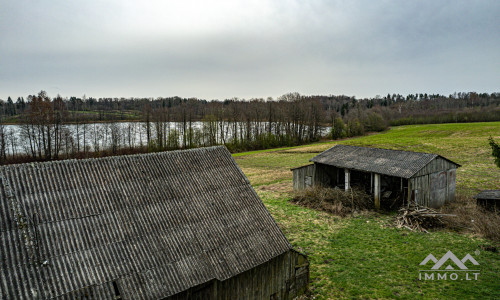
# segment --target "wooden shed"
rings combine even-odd
[[[473,198],[477,199],[476,200],[477,205],[482,207],[488,210],[499,212],[500,212],[500,190],[483,190]]]
[[[73,160],[5,166],[0,168],[0,299],[292,299],[306,290],[309,279],[309,263],[305,256],[294,250],[230,154],[224,146],[190,150],[81,160]]]
[[[380,208],[380,201],[386,198],[394,199],[398,198],[425,206],[434,207],[440,207],[446,202],[455,200],[456,170],[460,165],[439,155],[434,154],[342,145],[336,145],[311,159],[312,164],[292,169],[293,173],[293,187],[298,190],[317,185],[348,190],[352,185],[362,189],[374,196],[375,207]]]

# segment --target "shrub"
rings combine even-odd
[[[320,187],[314,187],[302,190],[296,191],[295,190],[293,199],[291,201],[296,204],[329,212],[340,216],[344,216],[355,211],[363,210],[373,207],[373,201],[371,196],[361,191],[354,188],[347,192],[336,188],[336,189]]]
[[[472,197],[460,194],[457,194],[455,201],[446,205],[441,209],[443,213],[452,214],[456,215],[456,217],[449,217],[445,218],[445,225],[449,228],[459,231],[466,231],[471,232],[492,240],[496,242],[500,242],[500,214],[486,210],[481,207],[476,206],[476,201]]]
[[[387,129],[387,124],[380,114],[373,112],[369,112],[366,116],[362,121],[363,125],[367,132],[368,131],[372,131],[370,132],[377,131],[382,131]]]
[[[331,133],[332,139],[337,139],[345,137],[345,125],[341,117],[336,117],[333,122],[333,125],[331,129]]]
[[[351,137],[364,135],[365,131],[364,127],[359,120],[360,119],[354,118],[356,119],[352,119],[347,122],[347,127],[346,132],[347,130],[347,136]]]

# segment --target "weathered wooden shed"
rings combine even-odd
[[[73,160],[4,166],[0,168],[0,299],[279,299],[290,299],[306,290],[309,279],[309,265],[306,257],[294,250],[230,154],[224,146],[191,150],[80,160]]]
[[[500,212],[500,190],[483,190],[473,198],[477,199],[476,200],[477,205],[482,207],[488,210],[499,212]]]
[[[312,164],[292,169],[293,173],[293,183],[294,189],[298,190],[317,185],[329,187],[338,187],[347,190],[353,185],[363,189],[374,196],[375,207],[379,208],[381,199],[397,197],[420,205],[432,207],[439,207],[448,201],[453,201],[455,197],[456,177],[456,170],[460,165],[441,156],[435,154],[343,145],[336,145],[311,159]]]

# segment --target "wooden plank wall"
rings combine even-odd
[[[291,250],[253,269],[231,278],[222,282],[217,283],[216,299],[293,299],[306,291],[309,281],[309,264],[306,257],[295,251]]]
[[[449,170],[448,171],[448,186],[447,184],[448,192],[448,196],[446,200],[448,202],[452,202],[455,200],[456,182],[456,169],[454,168]]]
[[[420,205],[437,208],[442,206],[447,202],[454,201],[455,197],[456,181],[456,168],[447,170],[443,170],[410,179],[411,189],[412,191],[416,191],[417,200]]]
[[[337,183],[337,170],[338,168],[331,166],[320,164],[315,164],[314,183],[314,185],[317,185],[326,187],[330,187],[335,184]]]
[[[254,268],[224,281],[213,280],[170,297],[168,299],[172,300],[217,299],[225,300],[242,299],[293,299],[303,294],[307,291],[309,282],[309,263],[306,257],[293,249],[269,261]]]
[[[310,164],[312,165],[308,165],[293,169],[293,186],[294,190],[301,190],[311,186],[314,185],[315,164]],[[306,185],[306,181],[307,179],[307,183]]]
[[[451,162],[440,157],[437,157],[430,162],[410,179],[409,183],[411,187],[409,194],[410,196],[412,191],[415,193],[419,205],[437,208],[450,201],[454,201],[455,195],[456,169],[459,166]]]
[[[413,177],[418,177],[442,171],[446,171],[451,169],[455,169],[459,166],[457,165],[439,157],[437,157],[430,162],[423,168],[414,175]]]

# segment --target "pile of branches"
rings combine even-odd
[[[457,215],[445,214],[441,213],[431,208],[425,207],[411,206],[409,207],[404,207],[399,209],[398,214],[395,221],[395,226],[398,228],[404,228],[408,229],[412,231],[419,231],[428,233],[427,228],[443,227],[445,225],[444,218],[447,217],[454,217]]]
[[[314,209],[326,211],[340,216],[344,216],[355,211],[364,210],[373,207],[373,201],[371,196],[360,190],[353,188],[346,192],[344,190],[320,187],[314,187],[303,190],[295,191],[294,193],[294,197],[291,201],[294,203]]]

